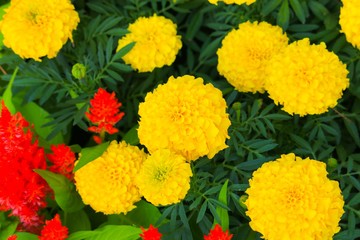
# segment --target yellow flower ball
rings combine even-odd
[[[221,91],[216,88],[211,84],[203,84],[203,79],[188,75],[176,78],[170,77],[167,83],[159,86],[151,93],[146,94],[145,102],[139,104],[139,112],[140,118],[138,132],[140,143],[146,146],[150,153],[152,153],[157,150],[166,148],[178,154],[183,156],[188,160],[194,160],[206,155],[211,158],[221,150],[228,146],[224,143],[228,137],[227,130],[230,125],[230,121],[226,109],[226,103],[222,96]]]
[[[128,145],[124,142],[117,143],[116,141],[112,141],[105,152],[98,158],[84,166],[75,172],[74,178],[76,187],[84,203],[90,205],[95,211],[104,213],[105,214],[118,214],[123,213],[125,214],[135,208],[134,204],[141,199],[141,196],[138,187],[134,184],[135,179],[139,172],[141,165],[147,156],[144,152],[137,147]]]
[[[72,32],[77,26],[80,20],[78,14],[69,0],[26,0],[16,1],[12,0],[9,8],[5,10],[6,12],[0,25],[1,31],[4,37],[3,44],[10,48],[18,55],[23,58],[32,58],[37,61],[41,61],[40,58],[46,56],[53,59],[69,38],[72,42]]]
[[[266,22],[254,22],[252,23],[248,21],[239,25],[239,29],[235,30],[235,29],[228,33],[222,42],[222,47],[218,49],[217,53],[218,57],[218,66],[217,66],[219,73],[225,77],[229,83],[235,87],[239,92],[264,92],[264,86],[266,75],[265,70],[268,63],[272,56],[285,48],[288,44],[288,38],[283,32],[281,28],[277,26],[273,26]]]
[[[180,202],[186,195],[190,187],[190,178],[192,174],[190,165],[183,156],[172,153],[169,149],[162,149],[154,152],[146,159],[142,166],[139,174],[136,179],[136,183],[145,199],[156,206],[162,205],[163,206]]]
[[[182,48],[181,36],[177,35],[177,26],[170,20],[162,16],[155,15],[151,17],[140,17],[133,23],[129,25],[128,30],[131,31],[118,41],[117,51],[132,42],[135,42],[135,46],[123,58],[126,64],[130,64],[132,67],[140,72],[151,72],[157,67],[159,68],[165,65],[171,65],[175,60],[177,53]]]
[[[219,2],[223,2],[227,4],[236,4],[240,5],[245,3],[245,4],[249,5],[255,2],[257,0],[208,0],[209,2],[213,4],[217,4]]]
[[[345,34],[347,41],[351,43],[354,46],[360,49],[360,36],[359,32],[360,24],[360,13],[359,15],[360,1],[358,0],[342,0],[343,5],[340,10],[340,14],[339,21],[341,27],[341,31]]]
[[[246,191],[248,198],[245,203],[248,209],[246,213],[251,218],[250,225],[253,230],[261,233],[264,239],[271,240],[293,240],[314,239],[331,240],[333,235],[340,230],[339,223],[340,219],[344,212],[343,208],[344,202],[338,182],[331,180],[327,178],[326,164],[309,158],[302,159],[291,152],[274,161],[263,164],[260,168],[253,173],[253,177],[249,181],[250,186]]]
[[[283,110],[291,114],[298,114],[301,116],[308,114],[320,114],[326,112],[330,108],[335,107],[338,99],[342,98],[342,93],[349,85],[349,80],[347,77],[348,72],[345,65],[339,59],[336,54],[328,51],[324,43],[317,45],[311,45],[307,38],[291,44],[283,51],[272,58],[269,63],[267,68],[266,89],[269,93],[269,97],[277,104],[283,105]]]

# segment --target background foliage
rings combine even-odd
[[[345,213],[340,222],[341,230],[333,239],[360,239],[360,134],[360,51],[348,43],[338,24],[341,2],[336,0],[257,0],[253,5],[211,5],[205,0],[179,0],[175,2],[167,0],[75,0],[74,4],[80,15],[81,22],[74,33],[74,44],[68,42],[55,59],[44,59],[40,62],[21,59],[9,49],[2,47],[0,62],[1,70],[0,93],[4,93],[15,69],[20,68],[12,85],[12,97],[17,109],[25,115],[44,109],[51,115],[41,118],[46,122],[34,123],[45,147],[50,142],[67,142],[76,150],[94,145],[87,130],[88,123],[84,117],[90,99],[99,87],[114,91],[122,103],[125,116],[117,125],[121,132],[113,138],[124,139],[133,144],[139,144],[136,135],[138,104],[144,100],[145,95],[159,84],[166,82],[170,75],[179,76],[189,74],[201,77],[221,90],[227,103],[232,124],[229,130],[228,148],[218,154],[211,160],[203,158],[192,163],[193,174],[191,188],[185,200],[181,203],[157,209],[144,201],[139,202],[137,209],[126,215],[102,215],[77,202],[75,193],[55,203],[51,211],[61,212],[64,222],[72,233],[69,239],[100,239],[96,237],[101,233],[101,239],[119,239],[120,234],[128,225],[147,226],[151,223],[160,227],[165,239],[201,239],[203,234],[207,234],[214,222],[220,222],[229,228],[235,239],[259,239],[259,234],[252,231],[248,225],[249,220],[239,199],[247,188],[250,175],[265,162],[276,158],[281,154],[293,152],[302,157],[308,157],[326,162],[332,158],[337,160],[337,165],[328,165],[329,177],[340,182],[345,202]],[[266,94],[239,93],[218,74],[216,51],[225,35],[239,24],[248,20],[264,21],[281,26],[288,36],[291,42],[307,37],[314,43],[325,42],[329,50],[337,54],[349,70],[350,85],[336,107],[323,114],[303,117],[289,115],[273,104]],[[178,24],[178,33],[182,38],[183,46],[174,64],[148,73],[136,73],[120,59],[132,48],[131,44],[116,54],[117,40],[127,32],[126,27],[140,16],[150,16],[155,13],[171,19]],[[13,231],[15,224],[2,213],[0,217],[0,239],[5,239],[7,232]],[[87,66],[86,77],[80,81],[71,76],[71,67],[78,62]],[[70,184],[62,181],[53,188],[62,191]],[[125,239],[138,239],[138,228],[131,229],[134,234]],[[68,201],[75,201],[78,205],[67,206]],[[32,239],[25,234],[19,239]],[[91,154],[95,151],[92,147]]]

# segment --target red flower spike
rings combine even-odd
[[[12,235],[8,237],[7,240],[17,240],[17,236],[16,235]]]
[[[117,100],[114,92],[110,93],[103,88],[99,88],[97,92],[94,96],[90,101],[91,106],[86,114],[86,115],[94,126],[89,126],[88,130],[95,133],[100,133],[100,135],[104,135],[105,131],[106,133],[113,134],[119,131],[113,126],[124,117],[124,112],[120,112],[119,108],[123,105]]]
[[[209,235],[204,235],[204,240],[231,240],[233,235],[231,233],[230,235],[227,229],[224,233],[219,223],[218,225],[217,223],[214,228],[209,233]]]
[[[69,147],[64,144],[60,144],[58,145],[52,145],[51,147],[52,153],[47,155],[48,160],[53,164],[49,169],[51,171],[55,173],[61,174],[68,178],[71,181],[73,181],[73,173],[74,163],[76,159],[75,154],[75,153],[71,151],[70,147]]]
[[[56,214],[54,218],[51,220],[47,220],[45,224],[45,225],[41,231],[41,235],[39,236],[39,240],[65,240],[68,236],[68,228],[62,225],[59,214]]]
[[[162,235],[158,230],[158,229],[150,225],[148,229],[146,230],[142,227],[141,226],[142,234],[141,233],[140,236],[143,240],[160,240]]]
[[[38,146],[38,140],[33,141],[33,137],[32,128],[19,112],[12,115],[6,107],[3,101],[0,118],[0,209],[3,211],[11,211],[10,215],[18,217],[20,221],[19,230],[35,233],[39,233],[39,228],[43,223],[42,217],[38,216],[39,211],[46,207],[45,197],[49,191],[49,187],[46,183],[33,169],[46,169],[46,162],[44,149]]]

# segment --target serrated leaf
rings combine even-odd
[[[80,157],[77,163],[74,168],[74,172],[75,172],[88,163],[94,160],[102,155],[104,151],[108,148],[109,144],[109,142],[105,142],[105,143],[100,144],[93,147],[84,148],[81,150]]]

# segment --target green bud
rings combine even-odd
[[[232,108],[236,111],[241,110],[241,103],[239,102],[235,102],[234,104],[233,102]]]
[[[329,158],[327,163],[328,167],[332,168],[336,168],[338,164],[337,161],[337,159],[333,158]]]
[[[83,79],[86,75],[86,67],[82,64],[78,63],[74,65],[73,64],[72,71],[73,78],[74,76],[75,78],[81,80],[79,79]]]
[[[242,195],[241,197],[240,195],[239,203],[242,208],[246,210],[247,208],[246,204],[245,203],[248,198],[248,195]]]

